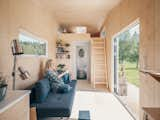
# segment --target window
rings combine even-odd
[[[34,55],[43,56],[47,56],[47,41],[43,40],[40,38],[38,38],[38,37],[31,34],[23,31],[24,32],[20,32],[19,36],[19,40],[22,47],[25,55]]]
[[[139,20],[137,20],[131,24],[114,36],[113,41],[113,74],[112,74],[114,79],[113,80],[113,89],[115,94],[118,98],[125,106],[132,115],[137,119],[139,118],[139,93],[139,88],[140,84],[139,77],[139,52],[140,32],[140,24]]]
[[[100,37],[104,39],[106,38],[106,31],[104,27],[100,33]]]
[[[77,26],[75,29],[75,33],[87,33],[87,28],[84,26]]]

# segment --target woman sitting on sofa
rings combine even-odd
[[[67,71],[61,74],[58,74],[58,71],[57,73],[56,68],[54,64],[52,59],[48,59],[50,60],[47,60],[45,67],[45,73],[44,77],[50,81],[50,84],[52,92],[57,93],[55,92],[61,93],[65,93],[70,91],[71,89],[71,88],[69,84],[65,84],[62,78],[67,75],[68,77],[69,73],[68,71]]]

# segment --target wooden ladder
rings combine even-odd
[[[92,48],[92,53],[90,54],[92,54],[91,58],[92,64],[91,62],[92,66],[92,84],[94,88],[96,85],[97,84],[105,84],[107,87],[108,88],[107,76],[107,72],[106,69],[107,71],[106,67],[107,69],[106,56],[106,47],[105,47],[106,45],[105,40],[101,38],[93,38],[92,43],[91,41],[92,46],[91,44]]]

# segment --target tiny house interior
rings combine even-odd
[[[143,120],[160,120],[160,97],[159,93],[160,87],[160,57],[159,53],[160,49],[160,0],[84,0],[72,0],[68,1],[62,0],[0,0],[0,76],[0,85],[4,86],[4,78],[7,86],[6,96],[0,103],[0,120],[29,120],[41,119],[42,116],[46,118],[51,117],[63,119],[79,119],[85,117],[85,119],[102,120],[108,119],[113,120],[121,119],[124,120],[136,119]],[[67,95],[66,99],[61,97],[60,101],[56,95],[57,103],[52,103],[52,107],[47,109],[48,103],[38,103],[33,108],[30,100],[33,86],[43,83],[38,83],[45,78],[46,62],[52,58],[55,69],[62,73],[68,72],[70,79],[75,81],[71,85],[73,92],[71,96]],[[24,51],[21,55],[12,54],[12,44],[15,39],[20,43],[16,45],[14,52],[22,46],[21,52]],[[23,81],[20,72],[18,68],[24,69],[22,71],[28,75]],[[47,102],[51,91],[49,88],[45,99]],[[61,114],[55,107],[56,105],[61,107]],[[44,89],[45,93],[47,88],[52,87],[51,83]],[[62,108],[67,106],[67,112]],[[20,114],[12,114],[16,111]],[[51,108],[54,111],[50,113]],[[41,109],[40,105],[44,105]],[[13,85],[15,88],[13,91]],[[49,101],[53,102],[54,100]],[[0,91],[1,94],[1,86]]]

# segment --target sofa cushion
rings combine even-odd
[[[50,90],[50,86],[49,81],[48,79],[44,79],[39,81],[35,84],[35,89],[34,87],[35,91],[34,89],[35,95],[35,101],[38,102],[43,102],[46,98],[47,97]]]
[[[76,82],[75,80],[68,84],[72,87],[71,91],[67,92],[69,93],[59,94],[61,93],[53,94],[51,91],[48,95],[45,101],[41,103],[37,104],[36,103],[38,117],[42,118],[45,117],[69,117],[71,113],[74,97],[75,96]]]
[[[60,88],[57,89],[57,93],[65,93],[69,92],[72,88],[71,86],[67,84],[64,84],[58,87]]]

